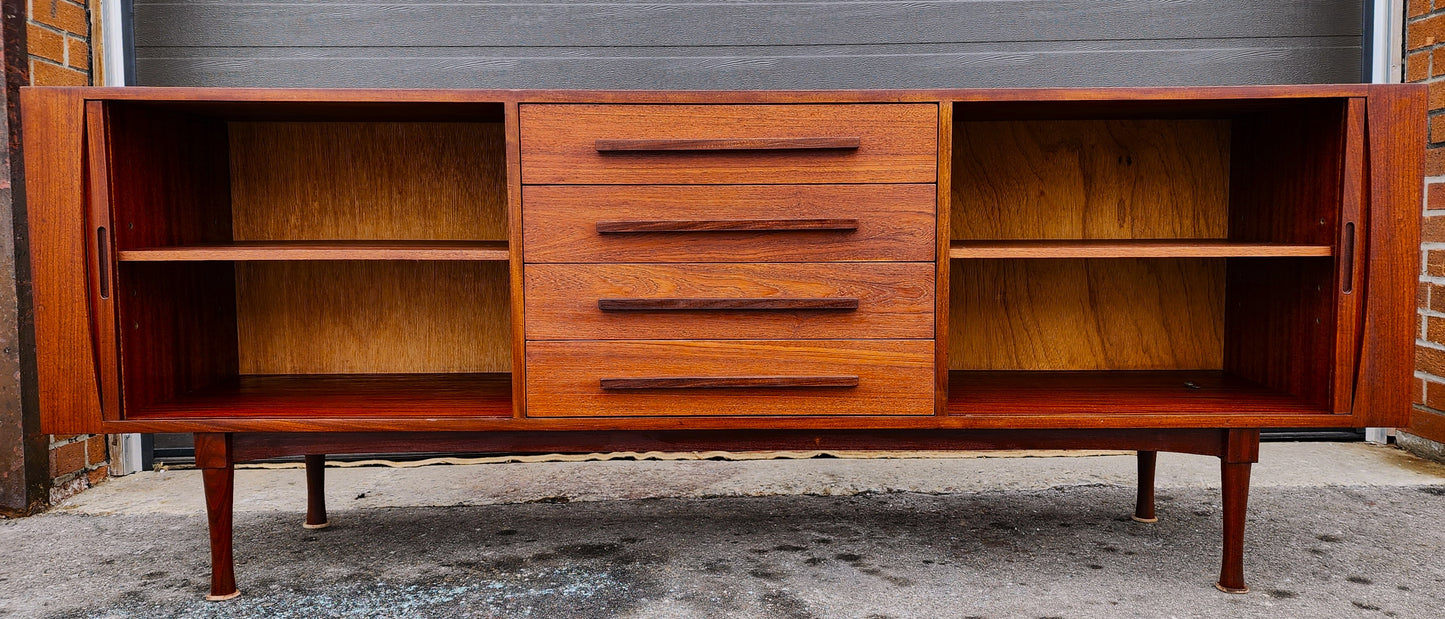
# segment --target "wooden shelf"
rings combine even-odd
[[[221,418],[327,418],[350,417],[376,418],[511,417],[512,413],[510,373],[491,373],[286,375],[242,375],[216,387],[183,395],[171,401],[126,414],[128,419]]]
[[[1076,415],[1078,423],[1087,425],[1087,415],[1167,414],[1172,415],[1210,414],[1318,414],[1328,412],[1324,407],[1221,371],[1201,370],[1117,371],[955,371],[950,372],[947,410],[950,415]]]
[[[1262,243],[1242,243],[1223,240],[1053,240],[951,241],[949,255],[952,259],[1053,258],[1210,258],[1233,257],[1325,257],[1333,255],[1333,247],[1326,245],[1309,245]]]
[[[125,262],[231,261],[285,261],[322,260],[505,261],[509,259],[508,243],[504,241],[250,241],[216,244],[169,247],[159,247],[119,251],[119,260]]]

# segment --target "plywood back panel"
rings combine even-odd
[[[501,123],[301,122],[233,122],[229,125],[234,233],[237,240],[506,240],[505,139]]]
[[[299,374],[459,372],[509,371],[511,364],[507,264],[500,262],[257,262],[236,264],[237,312],[241,374]]]
[[[1099,239],[1226,238],[1229,185],[1230,135],[1228,120],[1047,120],[970,122],[955,117],[952,180],[953,239]]]
[[[950,285],[950,364],[952,369],[989,370],[1221,369],[1223,349],[1225,263],[1223,259],[1078,259],[1070,260],[953,260]]]

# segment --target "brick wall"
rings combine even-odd
[[[1445,420],[1445,0],[1408,0],[1404,27],[1405,64],[1405,81],[1429,84],[1429,132],[1426,147],[1426,190],[1424,198],[1422,226],[1422,267],[1419,290],[1419,322],[1416,344],[1415,419],[1412,430],[1440,442],[1445,440],[1434,431],[1435,420]],[[1402,443],[1409,442],[1410,437],[1404,437]]]
[[[98,25],[99,0],[77,2],[68,0],[29,0],[26,36],[30,81],[31,85],[91,85],[98,72],[91,46],[93,26]],[[100,435],[58,435],[51,437],[49,445],[50,504],[55,503],[104,479],[108,474],[108,451],[105,437]]]

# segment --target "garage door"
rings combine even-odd
[[[563,88],[654,89],[768,89],[1097,86],[1357,82],[1362,76],[1363,5],[1359,0],[859,0],[800,1],[752,0],[507,0],[440,2],[433,0],[133,0],[136,83],[167,86]]]

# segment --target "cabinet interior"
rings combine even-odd
[[[1101,412],[1138,412],[1173,401],[1197,410],[1212,398],[1222,407],[1319,412],[1331,409],[1336,327],[1337,244],[1344,141],[1344,106],[1338,101],[1300,100],[1279,102],[1074,102],[1068,105],[955,103],[951,162],[950,411],[960,414],[1029,410],[1044,412],[1096,402]]]
[[[351,105],[332,110],[281,104],[245,105],[111,102],[105,112],[115,249],[119,257],[117,312],[121,330],[122,391],[128,416],[217,405],[236,415],[250,402],[258,414],[268,414],[267,403],[311,402],[310,415],[355,413],[359,394],[410,400],[386,414],[510,414],[511,336],[507,239],[506,154],[501,104]]]

